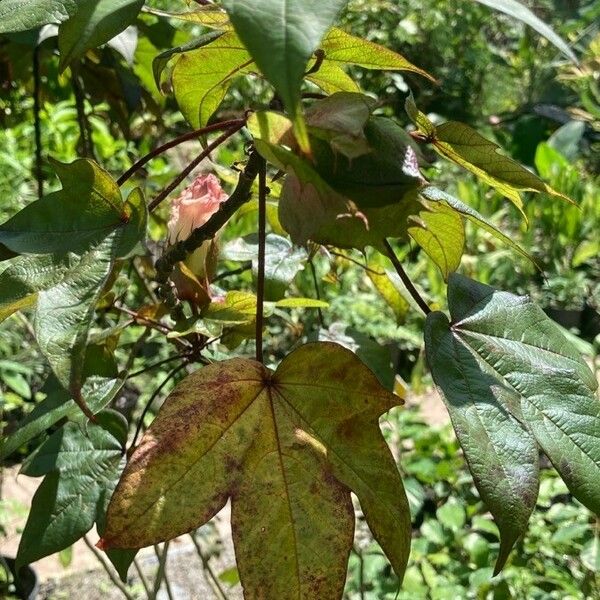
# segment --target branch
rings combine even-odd
[[[213,124],[179,136],[168,142],[156,148],[140,159],[135,163],[119,178],[117,182],[119,186],[123,185],[129,179],[140,169],[151,160],[163,153],[176,146],[195,139],[212,132],[219,131],[233,127],[241,124],[245,124],[245,120],[241,119],[234,119]]]
[[[259,173],[259,188],[258,243],[257,301],[256,320],[256,360],[263,363],[263,341],[264,309],[265,271],[266,247],[266,201],[268,190],[266,183],[266,163],[262,158]]]
[[[245,121],[238,121],[238,124],[227,130],[216,139],[185,168],[173,181],[160,192],[148,206],[149,211],[154,210],[165,198],[169,196],[190,173],[206,158],[210,155],[211,152],[223,143],[230,137],[244,127]]]
[[[388,241],[384,238],[383,242],[389,257],[397,273],[412,297],[424,313],[426,316],[432,312],[428,305],[419,293],[403,268],[394,251]]]
[[[40,49],[37,45],[33,53],[33,69],[34,89],[33,93],[34,109],[34,125],[35,147],[35,175],[37,183],[38,199],[43,197],[43,173],[42,166],[43,165],[42,156],[41,121],[40,115],[41,107],[41,97],[40,88],[41,80],[39,56]]]

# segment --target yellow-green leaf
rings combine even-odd
[[[459,266],[464,249],[465,241],[464,223],[460,214],[445,204],[423,201],[424,210],[420,211],[418,215],[413,215],[409,219],[408,233],[424,250],[440,269],[445,280],[447,280],[450,273],[456,271]]]
[[[351,352],[333,343],[306,344],[288,356],[274,373],[253,360],[233,359],[203,368],[182,381],[165,402],[131,458],[109,506],[102,547],[138,548],[175,537],[205,523],[232,499],[232,528],[238,568],[246,597],[285,600],[341,599],[346,575],[346,565],[353,538],[354,519],[350,491],[357,495],[368,523],[398,575],[402,577],[408,557],[411,530],[408,504],[397,468],[377,424],[379,416],[400,401],[381,386],[373,373]]]

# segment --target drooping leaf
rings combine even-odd
[[[78,0],[0,0],[0,33],[25,31],[40,27],[47,24],[58,24],[67,20],[78,8]]]
[[[427,186],[420,191],[420,195],[430,201],[437,202],[443,202],[467,219],[504,243],[537,266],[533,257],[511,238],[505,234],[487,219],[473,208],[447,193],[432,186]]]
[[[97,47],[107,42],[123,31],[134,22],[145,1],[143,0],[89,0],[85,2],[79,2],[77,9],[71,17],[59,27],[59,46],[61,57],[60,63],[62,70],[73,61],[82,57],[87,50]]]
[[[134,189],[128,201],[123,201],[119,188],[110,175],[91,160],[79,159],[70,164],[53,163],[64,188],[28,205],[8,221],[0,225],[0,243],[17,253],[49,254],[63,254],[69,252],[80,254],[99,243],[113,231],[126,230],[120,237],[117,255],[122,256],[129,252],[139,240],[144,229],[146,209],[141,192]]]
[[[39,291],[57,284],[79,259],[74,256],[46,255],[44,256],[20,256],[12,260],[0,275],[0,322],[15,312],[34,306],[37,300],[37,295]]]
[[[368,268],[367,274],[376,289],[393,311],[398,324],[403,324],[406,318],[410,305],[404,296],[393,282],[388,274],[379,263],[372,260],[368,264]]]
[[[439,312],[429,315],[426,326],[427,352],[434,379],[444,395],[460,439],[481,492],[496,518],[503,537],[503,545],[497,568],[501,567],[515,538],[524,530],[528,508],[535,502],[536,486],[532,477],[531,460],[523,461],[524,456],[533,456],[533,451],[522,445],[534,438],[550,459],[575,497],[598,515],[600,507],[600,403],[596,395],[597,382],[578,352],[542,310],[527,298],[496,290],[453,273],[449,281],[449,304],[452,322]],[[491,451],[483,450],[481,445],[485,440]],[[518,456],[513,453],[515,447],[522,447]]]
[[[74,421],[83,421],[85,418],[80,408],[70,397],[69,393],[55,381],[55,385],[48,391],[48,397],[36,406],[19,425],[19,427],[15,432],[5,439],[0,447],[0,459],[4,459],[25,444],[63,419]],[[107,406],[116,396],[124,383],[122,379],[91,375],[86,377],[85,381],[82,387],[81,394],[87,406],[95,414]]]
[[[289,240],[281,236],[273,234],[267,234],[265,242],[265,300],[272,301],[281,299],[299,271],[303,269],[303,265],[307,257],[306,251],[302,248],[294,247]],[[234,240],[226,245],[221,252],[222,257],[227,260],[242,261],[252,261],[252,271],[255,276],[258,272],[258,237],[254,234]]]
[[[399,70],[415,72],[435,82],[431,75],[416,66],[399,54],[385,47],[365,39],[351,35],[334,26],[329,32],[324,39],[320,47],[325,53],[325,62],[357,65],[364,68],[374,70]]]
[[[417,126],[419,131],[440,155],[469,171],[509,199],[520,210],[525,218],[520,191],[531,191],[550,194],[571,201],[565,195],[555,190],[526,168],[511,158],[498,153],[499,146],[483,137],[475,130],[466,124],[450,121],[437,126],[433,125],[426,116],[417,109],[411,96],[406,100],[406,111]]]
[[[107,528],[101,547],[140,547],[177,536],[206,522],[231,498],[233,535],[241,581],[248,598],[341,598],[354,523],[350,489],[357,495],[370,526],[400,578],[405,568],[410,542],[410,515],[402,484],[392,457],[378,429],[378,416],[400,401],[381,387],[374,376],[352,353],[335,344],[322,343],[305,345],[287,357],[274,374],[255,361],[237,358],[206,367],[182,381],[167,400],[131,458],[109,506]]]
[[[447,280],[450,273],[458,269],[464,249],[465,239],[464,223],[460,214],[445,204],[423,201],[424,209],[417,214],[409,217],[408,233],[423,249],[440,269],[445,280]]]
[[[201,48],[185,52],[179,56],[173,70],[172,80],[176,98],[181,111],[193,127],[198,128],[204,126],[223,100],[233,80],[237,77],[252,71],[253,61],[247,51],[234,32],[228,32]]]
[[[528,8],[516,0],[474,0],[491,8],[502,12],[527,24],[547,39],[569,58],[574,62],[578,62],[576,56],[563,39],[549,26],[540,19]]]
[[[120,443],[110,432],[98,425],[88,424],[84,431],[79,425],[70,423],[56,431],[23,466],[21,473],[34,477],[45,476],[32,501],[30,513],[21,538],[17,558],[18,565],[24,565],[64,549],[79,539],[93,527],[94,523],[102,524],[110,497],[125,464],[125,457]]]
[[[300,111],[300,88],[309,60],[332,25],[347,0],[224,0],[223,4],[237,33],[260,70],[274,86],[291,116],[300,147],[306,152],[310,146]]]
[[[436,384],[441,392],[476,485],[486,505],[494,517],[501,534],[501,546],[496,567],[497,572],[502,568],[514,543],[524,532],[536,502],[538,490],[538,451],[536,442],[527,426],[510,412],[519,410],[519,395],[505,386],[479,365],[469,350],[453,337],[447,317],[441,313],[434,313],[428,317],[425,336],[428,361]]]

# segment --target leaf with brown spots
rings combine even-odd
[[[233,535],[239,572],[247,599],[339,599],[343,593],[348,556],[353,543],[354,517],[350,491],[357,495],[368,523],[400,578],[404,573],[410,546],[410,515],[402,482],[391,454],[378,428],[378,417],[401,401],[382,387],[372,372],[351,352],[334,343],[306,344],[288,356],[274,373],[256,361],[238,358],[207,366],[186,378],[169,396],[131,458],[109,506],[106,532],[99,546],[106,548],[138,548],[176,537],[209,521],[231,498]]]

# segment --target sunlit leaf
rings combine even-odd
[[[228,32],[201,48],[185,52],[179,56],[173,70],[172,78],[175,95],[181,111],[193,127],[198,128],[204,126],[223,100],[231,84],[236,77],[246,74],[256,69],[252,59],[234,32]]]
[[[465,239],[464,223],[460,214],[445,204],[423,201],[424,210],[409,218],[408,233],[423,249],[440,269],[445,280],[447,280],[450,273],[456,271],[459,266],[464,249]]]
[[[101,547],[140,547],[175,537],[208,521],[232,498],[232,528],[240,578],[247,597],[284,598],[341,598],[346,576],[346,564],[352,544],[354,518],[349,490],[357,495],[369,525],[400,578],[404,572],[410,543],[410,514],[399,474],[378,427],[378,417],[400,401],[381,387],[372,373],[350,352],[333,343],[307,344],[289,355],[274,373],[252,360],[234,359],[205,367],[184,380],[167,399],[130,460],[109,507],[107,530],[101,542]]]
[[[474,0],[489,7],[502,12],[527,24],[547,39],[569,58],[574,62],[577,62],[576,57],[565,41],[549,26],[540,19],[528,8],[516,0]]]

